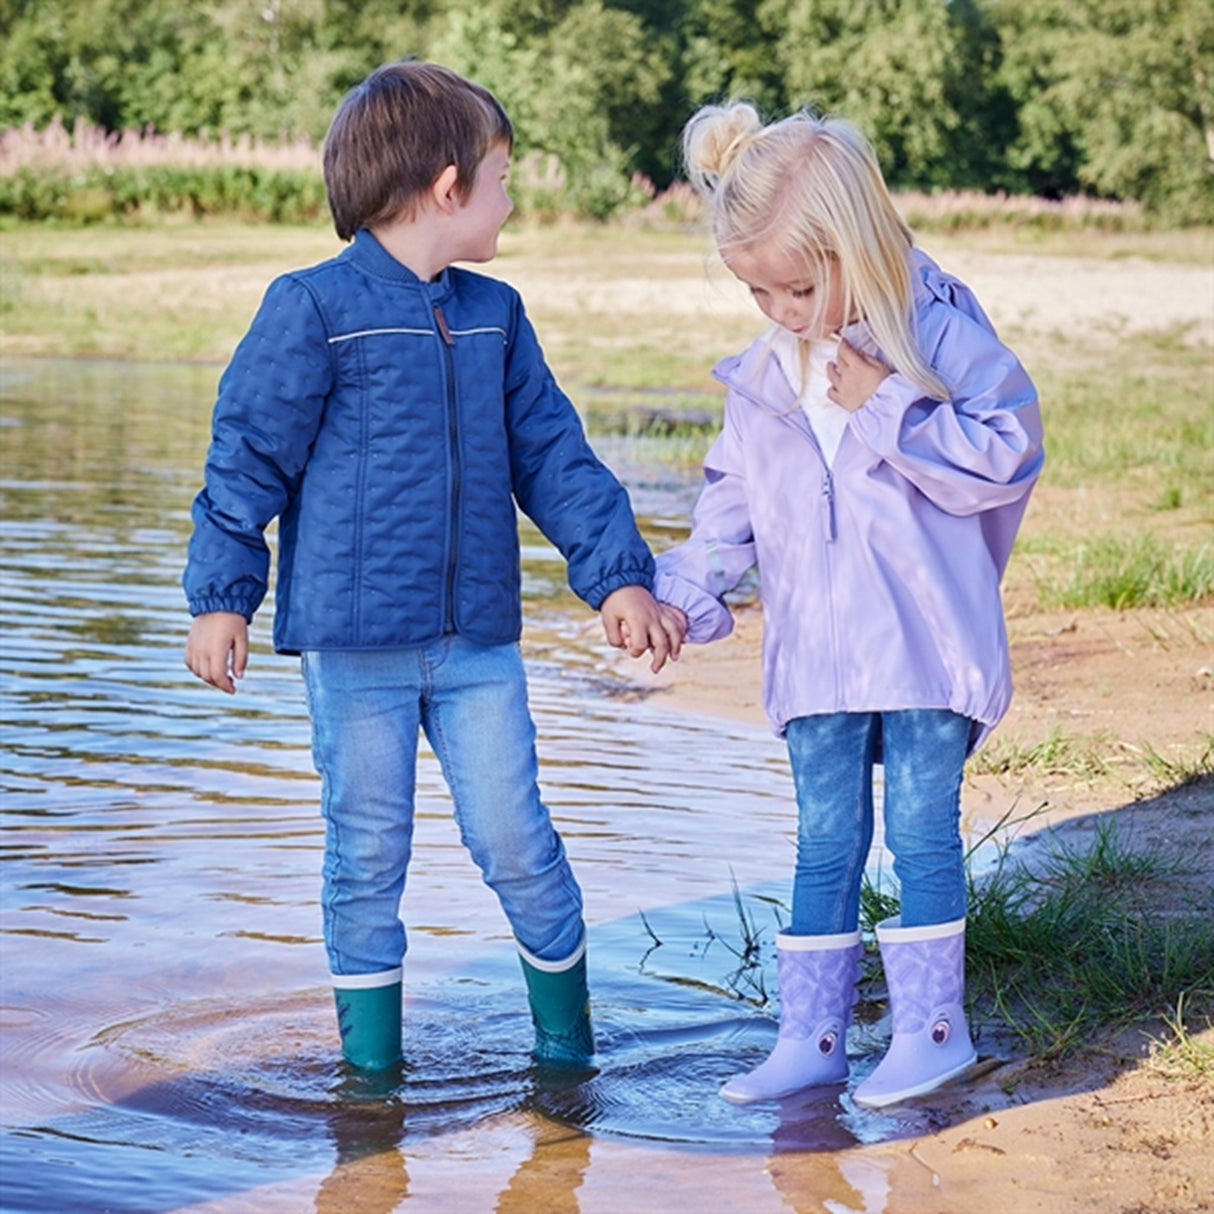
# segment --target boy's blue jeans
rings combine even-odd
[[[322,811],[327,824],[322,899],[324,933],[331,973],[341,975],[380,973],[401,965],[407,936],[398,913],[411,852],[418,729],[424,729],[452,794],[460,837],[497,896],[518,941],[540,959],[557,961],[572,955],[582,939],[582,895],[539,792],[535,731],[528,707],[525,674],[518,646],[482,647],[451,635],[424,647],[382,651],[313,651],[303,654],[302,664],[312,722],[314,762],[322,778]]]
[[[873,771],[879,738],[884,764],[884,841],[894,857],[893,867],[900,887],[902,927],[933,925],[961,918],[966,914],[966,883],[960,830],[960,790],[972,721],[948,710],[920,709],[877,713],[835,713],[795,718],[785,730],[799,809],[797,853],[790,930],[794,934],[837,934],[858,928],[860,886],[874,831]]]

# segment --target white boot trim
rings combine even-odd
[[[845,948],[853,947],[861,942],[861,933],[857,930],[852,932],[824,935],[800,935],[784,932],[778,933],[776,939],[778,949],[791,952],[810,951],[832,951]]]
[[[523,946],[520,941],[515,941],[519,954],[533,968],[545,973],[562,973],[574,967],[581,959],[585,953],[586,947],[585,933],[574,952],[564,959],[553,961],[540,959]]]
[[[399,966],[390,970],[366,974],[341,975],[335,974],[330,975],[332,986],[336,989],[371,989],[393,985],[400,982],[403,977],[403,967]]]
[[[902,928],[900,915],[877,924],[876,933],[879,942],[900,943],[909,943],[946,938],[965,933],[966,917],[939,924]]]

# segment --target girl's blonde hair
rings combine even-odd
[[[705,106],[690,119],[683,132],[683,157],[693,186],[710,205],[715,238],[722,255],[764,244],[803,262],[819,283],[827,283],[836,272],[841,279],[846,317],[862,316],[891,365],[938,399],[949,399],[949,391],[924,358],[915,339],[912,285],[907,259],[914,238],[893,205],[872,148],[857,128],[844,119],[799,112],[765,126],[753,106],[737,101],[726,106]]]

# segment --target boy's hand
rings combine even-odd
[[[840,340],[836,360],[827,363],[827,375],[831,385],[826,394],[828,399],[851,412],[858,410],[876,391],[885,378],[890,374],[890,369],[878,360],[856,349],[845,340]]]
[[[241,679],[246,672],[248,657],[248,625],[242,614],[225,612],[203,613],[195,617],[186,643],[185,664],[196,676],[228,694],[233,694],[236,688],[233,679]]]
[[[601,605],[600,611],[607,639],[614,647],[627,649],[631,656],[638,657],[650,649],[654,653],[650,669],[656,674],[668,659],[677,660],[685,631],[679,627],[679,621],[654,599],[648,590],[638,584],[620,588],[608,595]]]

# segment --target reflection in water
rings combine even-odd
[[[545,1210],[578,1210],[576,1195],[590,1162],[590,1137],[584,1134],[558,1131],[543,1137],[537,1137],[533,1152],[513,1174],[507,1186],[499,1195],[495,1209],[496,1214],[533,1214]]]
[[[581,1084],[553,1085],[529,1070],[530,1025],[519,968],[503,917],[460,844],[436,762],[424,751],[418,774],[418,826],[405,910],[409,923],[405,1065],[383,1092],[342,1072],[320,937],[318,901],[322,837],[298,665],[269,651],[267,611],[254,627],[252,668],[234,702],[193,681],[181,662],[187,620],[178,581],[217,371],[213,368],[8,361],[0,385],[3,605],[3,985],[0,996],[6,1210],[111,1211],[242,1208],[388,1211],[400,1208],[594,1211],[614,1208],[594,1178],[627,1154],[624,1141],[763,1153],[790,1151],[832,1152],[863,1139],[913,1132],[913,1123],[864,1118],[836,1091],[787,1106],[740,1110],[714,1097],[726,1076],[759,1060],[770,1046],[771,955],[792,869],[793,803],[781,744],[751,726],[673,716],[647,694],[644,667],[622,665],[599,638],[597,619],[567,596],[560,564],[537,534],[524,530],[529,630],[524,644],[540,741],[541,779],[586,894],[600,1072]],[[604,444],[658,544],[684,524],[696,478],[643,460],[643,447]],[[762,966],[740,969],[728,943],[738,939],[735,881],[762,937]],[[753,1164],[739,1208],[780,1208],[770,1180]],[[850,1178],[839,1208],[880,1209],[870,1181]]]
[[[404,1137],[405,1107],[393,1100],[339,1106],[328,1118],[328,1128],[335,1145],[334,1171],[318,1186],[315,1202],[315,1214],[348,1214],[356,1209],[361,1214],[391,1214],[408,1195],[408,1172],[401,1146]]]

